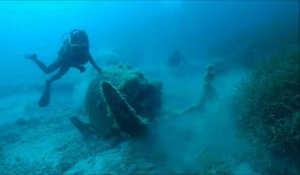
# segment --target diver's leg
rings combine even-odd
[[[47,81],[51,83],[52,82],[61,78],[69,69],[69,67],[67,66],[62,66],[56,74],[55,74],[47,80]]]
[[[62,66],[62,59],[61,58],[57,58],[54,62],[47,67],[45,68],[47,69],[43,70],[46,74],[54,72],[56,70],[61,66]],[[62,74],[63,75],[65,72]]]
[[[43,62],[39,60],[37,56],[34,54],[35,55],[26,56],[27,59],[31,60],[36,63],[39,68],[45,73],[47,74],[52,72],[59,68],[59,67],[61,64],[61,58],[56,59],[53,63],[48,66],[46,66]]]
[[[50,97],[50,93],[51,83],[47,81],[46,81],[44,90],[41,97],[40,96],[39,105],[40,107],[44,107],[48,105],[49,103]]]
[[[58,73],[54,75],[47,80],[46,81],[45,88],[43,93],[40,99],[39,104],[40,107],[44,107],[48,105],[50,98],[51,83],[56,80],[61,78],[69,69],[69,67],[65,66],[63,67],[61,67]]]

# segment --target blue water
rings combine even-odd
[[[35,1],[0,1],[0,8],[0,96],[1,100],[0,113],[0,123],[2,128],[20,118],[45,117],[50,113],[57,110],[54,106],[44,109],[38,108],[37,103],[45,81],[48,76],[44,75],[35,65],[24,58],[24,54],[35,53],[48,65],[56,58],[66,33],[74,29],[84,29],[89,36],[91,53],[99,66],[104,67],[115,61],[128,64],[144,72],[147,76],[164,82],[163,96],[166,108],[184,108],[189,103],[195,103],[200,96],[196,94],[200,88],[206,64],[215,63],[218,70],[222,75],[217,78],[216,86],[222,98],[226,98],[234,93],[234,86],[252,67],[256,62],[256,54],[263,55],[262,50],[275,51],[280,43],[297,43],[299,39],[299,1],[200,1],[182,1],[175,1],[82,1],[43,2]],[[88,81],[96,74],[92,67],[87,65],[88,71],[83,74],[74,69],[70,70],[65,76],[54,84],[54,101],[64,104],[66,109],[71,106],[71,111],[75,113],[81,110]],[[176,120],[174,125],[166,127],[172,129],[189,127],[193,128],[187,131],[183,129],[170,135],[171,141],[184,142],[184,132],[193,132],[192,141],[198,137],[208,140],[185,147],[186,151],[183,156],[192,156],[193,152],[204,145],[218,145],[216,138],[211,139],[206,133],[213,132],[215,137],[223,138],[213,127],[217,127],[232,131],[231,119],[227,119],[227,110],[223,109],[219,113],[226,114],[220,119],[212,117],[207,121],[212,127],[202,126],[189,123],[180,127],[181,119]],[[168,156],[165,172],[170,173],[195,173],[191,171],[183,171],[187,168],[193,167],[196,162],[188,161],[173,153],[181,149],[182,143],[169,152],[165,137],[169,135],[161,135],[161,146]],[[186,60],[186,66],[174,72],[170,71],[167,63],[167,59],[175,49],[180,51]],[[214,149],[217,153],[230,150],[230,144],[237,144],[232,133],[228,133],[229,139],[228,143],[224,143],[222,149]],[[253,172],[252,168],[247,163],[233,168],[232,173]],[[25,173],[32,173],[34,168],[26,167]],[[217,116],[213,108],[207,116]],[[185,166],[175,168],[178,160]],[[265,37],[271,41],[264,43],[259,40]],[[2,173],[0,164],[0,174],[7,173],[7,168]],[[5,162],[7,167],[15,164]],[[5,152],[4,147],[1,143],[1,150]],[[85,169],[82,173],[92,172]],[[253,43],[262,45],[253,47]],[[166,132],[164,128],[159,128],[162,132]],[[221,126],[214,121],[220,121]],[[94,160],[99,163],[99,157]],[[59,116],[59,112],[52,114]]]
[[[120,50],[128,54],[134,65],[146,61],[156,62],[167,57],[174,48],[178,48],[190,59],[205,59],[205,51],[229,37],[234,37],[237,33],[250,30],[279,21],[286,20],[298,23],[298,1],[264,1],[244,2],[240,1],[222,2],[218,1],[212,2],[205,1],[193,2],[178,1],[136,2],[82,2],[1,2],[1,15],[0,19],[1,25],[1,77],[1,86],[11,74],[15,75],[14,81],[18,81],[25,74],[33,68],[22,59],[22,54],[34,52],[38,53],[47,63],[54,59],[61,44],[61,39],[63,34],[77,28],[86,30],[90,38],[92,53],[96,54],[98,50],[106,48]]]

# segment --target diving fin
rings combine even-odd
[[[51,84],[48,82],[46,82],[45,88],[43,93],[39,101],[39,106],[41,107],[45,107],[49,104],[50,98],[50,90]]]

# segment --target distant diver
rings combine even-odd
[[[177,50],[174,50],[173,52],[168,58],[167,62],[169,67],[177,67],[181,65],[185,60],[184,56]]]
[[[74,29],[69,33],[69,37],[65,40],[60,50],[59,50],[57,59],[53,63],[48,66],[46,66],[43,62],[38,59],[37,54],[32,54],[23,56],[27,59],[31,60],[36,63],[39,68],[46,74],[51,73],[58,69],[60,70],[48,79],[47,79],[45,84],[45,88],[41,97],[39,101],[39,106],[44,107],[49,104],[50,96],[51,83],[54,81],[59,79],[72,67],[76,68],[82,73],[86,71],[86,68],[83,66],[89,61],[97,71],[101,74],[101,68],[97,66],[94,60],[89,51],[89,40],[87,35],[84,30]]]

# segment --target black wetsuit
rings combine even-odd
[[[44,73],[48,74],[53,72],[59,68],[59,71],[54,75],[46,81],[50,82],[54,81],[60,78],[68,71],[71,66],[80,70],[84,67],[82,66],[88,62],[89,61],[99,72],[100,68],[95,64],[95,62],[93,58],[88,50],[85,52],[80,52],[76,53],[76,51],[72,51],[70,44],[68,40],[66,40],[63,45],[58,54],[58,58],[51,64],[47,67],[44,63],[37,59],[34,60],[38,66],[42,69]]]
[[[50,91],[51,83],[56,80],[59,79],[72,67],[79,69],[81,72],[85,71],[85,67],[83,65],[87,63],[88,62],[90,62],[97,71],[100,72],[101,70],[96,64],[88,49],[83,50],[80,48],[72,48],[69,40],[66,40],[63,45],[61,49],[59,50],[58,57],[53,63],[48,66],[47,66],[41,61],[37,58],[33,60],[44,73],[48,74],[53,72],[58,69],[59,69],[59,71],[48,79],[47,81],[46,79],[46,84],[44,92],[40,100],[39,104],[41,107],[46,106],[47,106],[50,98]]]

